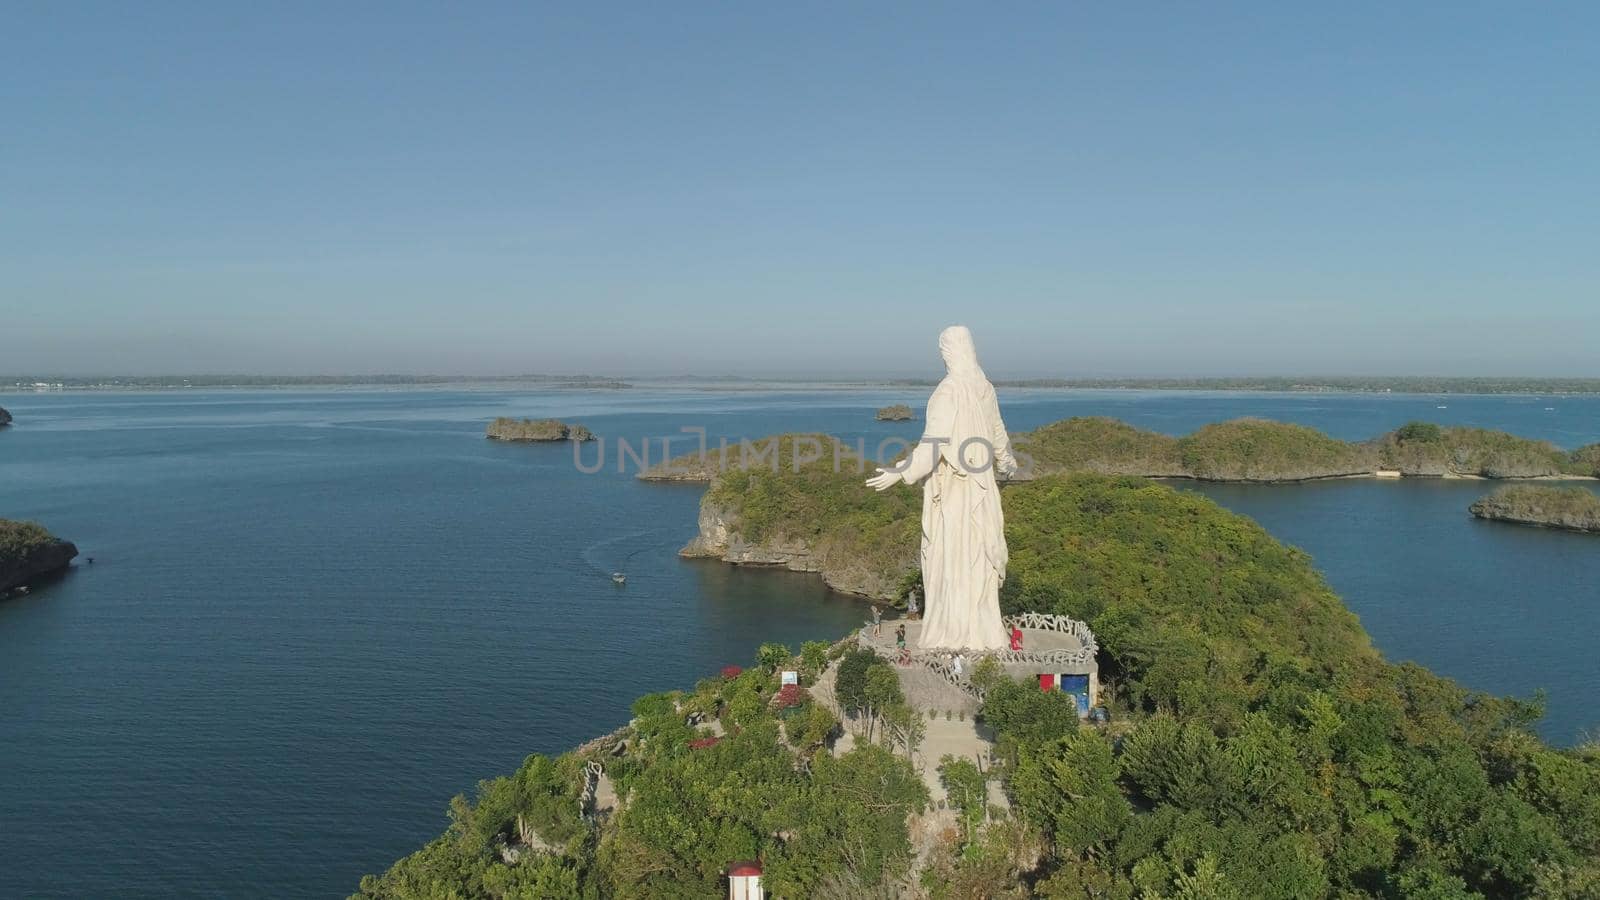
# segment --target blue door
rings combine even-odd
[[[1089,676],[1085,674],[1061,674],[1059,678],[1059,689],[1074,696],[1080,716],[1087,716],[1089,708]]]

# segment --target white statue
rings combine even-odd
[[[970,331],[959,325],[944,329],[938,343],[948,372],[928,400],[925,436],[908,456],[892,469],[882,469],[866,483],[879,492],[901,482],[912,484],[923,481],[921,560],[925,605],[919,648],[982,651],[1008,648],[1009,639],[1001,618],[998,594],[1005,575],[1008,554],[996,472],[1009,475],[1016,467],[994,390],[978,362]]]

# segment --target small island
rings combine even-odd
[[[0,596],[16,588],[25,587],[35,579],[57,572],[67,567],[78,554],[77,546],[57,538],[37,523],[0,519]]]
[[[0,406],[0,428],[2,428],[10,425],[12,421],[12,416],[7,410]]]
[[[568,424],[556,419],[533,420],[498,417],[487,427],[486,438],[493,440],[520,442],[590,441],[595,439],[594,434],[582,425]]]
[[[1588,533],[1600,533],[1600,495],[1580,487],[1562,487],[1519,485],[1500,489],[1472,504],[1469,511],[1477,518]]]
[[[876,414],[876,421],[911,421],[914,417],[914,412],[910,406],[903,404],[897,404],[880,408]]]

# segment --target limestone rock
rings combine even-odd
[[[72,543],[60,540],[41,527],[33,523],[0,519],[0,593],[25,585],[37,578],[65,569],[78,554],[78,549]]]

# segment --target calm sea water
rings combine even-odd
[[[726,393],[638,390],[620,392],[383,390],[0,395],[19,423],[0,434],[0,516],[41,520],[97,561],[28,596],[0,602],[0,896],[338,896],[443,829],[445,800],[481,778],[511,771],[528,752],[557,752],[623,723],[637,694],[689,684],[729,662],[746,663],[760,642],[832,638],[862,620],[865,608],[803,575],[680,561],[674,553],[694,533],[699,487],[644,484],[614,470],[580,475],[567,445],[504,445],[481,438],[493,415],[563,416],[611,437],[661,437],[692,425],[735,438],[795,430],[825,431],[851,440],[916,435],[917,423],[874,423],[871,410],[889,402],[922,403],[927,392],[806,390]],[[1355,482],[1276,487],[1206,486],[1197,488],[1309,551],[1390,657],[1416,660],[1480,689],[1520,694],[1549,689],[1548,738],[1565,743],[1599,722],[1600,667],[1590,644],[1600,629],[1600,540],[1471,520],[1464,508],[1490,486],[1469,482]],[[1367,438],[1413,418],[1495,427],[1569,446],[1600,440],[1600,399],[1019,391],[1001,395],[1009,426],[1018,431],[1071,415],[1108,414],[1173,434],[1242,414],[1303,422],[1344,438]],[[607,576],[620,568],[630,577],[620,589]]]

